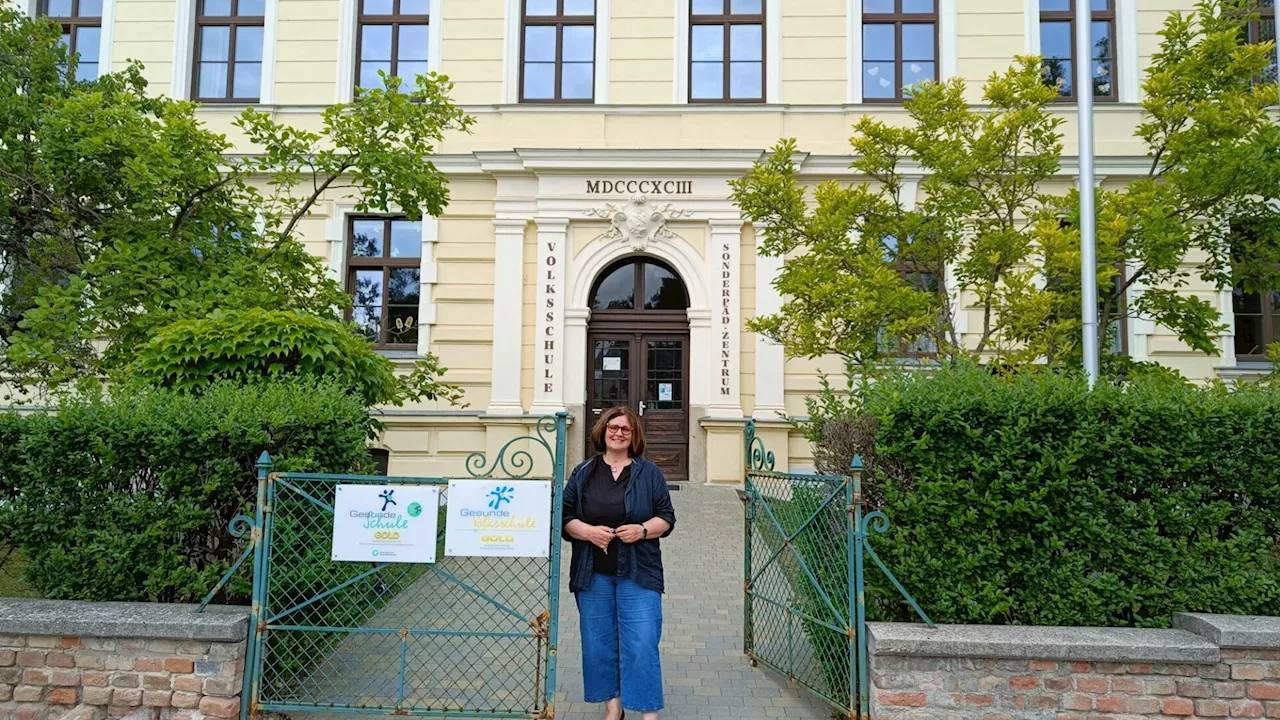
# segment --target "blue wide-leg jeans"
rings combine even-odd
[[[662,624],[661,593],[641,587],[629,578],[595,574],[588,589],[577,592],[575,597],[579,612],[583,654],[584,700],[589,703],[601,703],[620,696],[623,709],[634,712],[655,712],[663,709],[663,687],[659,651]]]

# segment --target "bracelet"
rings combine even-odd
[[[647,539],[647,532],[648,534],[647,528],[645,525],[641,524],[642,532],[642,539]]]

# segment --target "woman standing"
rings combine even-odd
[[[606,720],[620,720],[628,709],[642,714],[643,720],[657,720],[663,705],[663,685],[658,648],[662,625],[661,594],[665,591],[659,538],[669,535],[676,520],[665,478],[657,466],[643,457],[645,443],[639,417],[628,407],[616,407],[603,412],[590,435],[598,454],[575,468],[564,490],[562,536],[571,542],[570,591],[574,593],[580,615],[585,702],[606,704]]]

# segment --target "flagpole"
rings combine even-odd
[[[1080,218],[1083,339],[1083,363],[1090,390],[1096,385],[1099,374],[1098,295],[1097,281],[1094,147],[1092,41],[1091,0],[1075,0],[1076,18],[1076,93],[1078,101]]]

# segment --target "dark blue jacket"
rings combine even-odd
[[[631,479],[625,495],[626,524],[641,523],[655,517],[666,520],[672,527],[660,537],[669,535],[675,524],[675,515],[665,477],[655,464],[642,457],[635,457],[632,462]],[[570,568],[570,592],[576,592],[589,588],[594,572],[594,560],[591,543],[571,537],[564,529],[571,520],[580,519],[582,490],[602,458],[598,455],[576,466],[567,482],[563,496],[562,537],[572,543],[572,558]],[[619,574],[628,577],[642,587],[664,593],[663,567],[658,537],[652,536],[648,539],[629,544],[619,543],[618,566]]]

